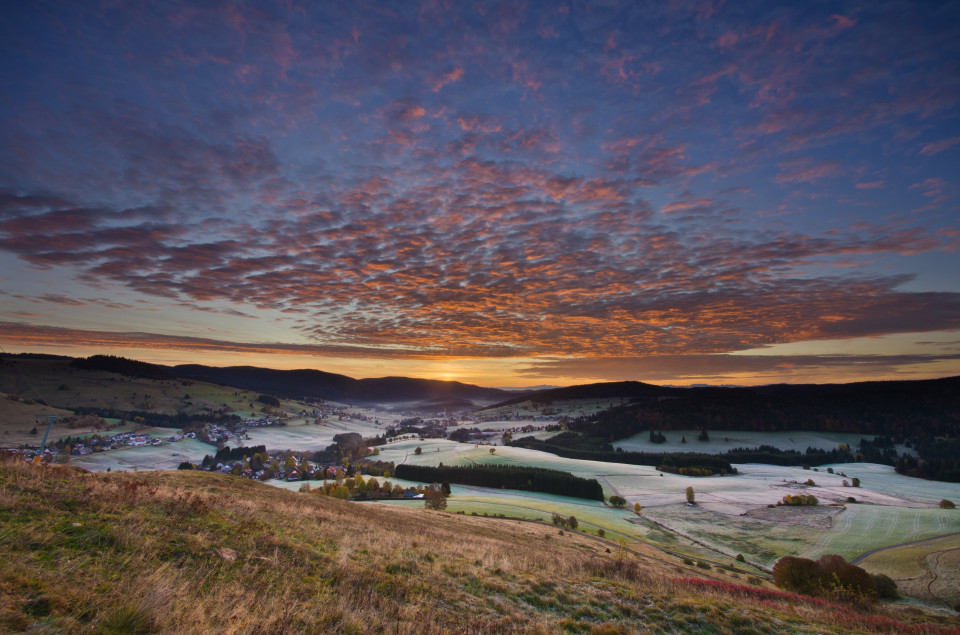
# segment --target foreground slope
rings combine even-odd
[[[6,459],[0,463],[0,632],[182,632],[264,633],[287,632],[837,632],[956,632],[946,620],[939,626],[903,623],[930,617],[873,607],[862,612],[753,587],[733,586],[730,572],[708,571],[721,581],[691,581],[696,571],[652,553],[633,552],[621,546],[541,524],[349,503],[305,493],[282,491],[252,481],[200,472],[172,472],[92,474],[64,466],[37,466]]]

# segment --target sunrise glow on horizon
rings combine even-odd
[[[147,3],[120,1],[10,5],[0,30],[0,345],[4,350],[84,356],[104,353],[159,363],[311,368],[358,377],[411,376],[511,387],[633,380],[670,385],[808,383],[941,377],[960,374],[960,11],[948,3],[782,3],[679,0],[663,3],[559,2]]]

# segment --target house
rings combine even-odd
[[[417,493],[414,489],[409,489],[403,492],[403,499],[423,499],[425,495]]]

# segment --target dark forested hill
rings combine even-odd
[[[634,381],[623,381],[588,384],[549,389],[519,396],[497,404],[493,407],[507,406],[529,401],[536,403],[547,403],[555,401],[573,400],[612,399],[636,400],[655,399],[660,397],[681,395],[688,389],[665,387]]]
[[[808,385],[780,385],[745,388],[690,388],[631,404],[579,419],[574,425],[575,429],[603,438],[620,439],[647,430],[693,429],[767,431],[808,430],[902,437],[960,435],[960,376],[935,380],[869,382],[846,384]]]
[[[399,377],[391,377],[367,379],[354,379],[347,376],[315,370],[277,370],[246,366],[220,368],[197,365],[181,365],[173,368],[172,372],[182,378],[204,381],[293,398],[309,397],[357,403],[446,402],[463,401],[489,403],[502,399],[511,394],[505,391],[456,382]]]

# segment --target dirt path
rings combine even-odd
[[[930,595],[935,598],[946,603],[947,602],[934,593],[932,587],[938,581],[939,575],[938,573],[940,565],[940,559],[946,552],[960,549],[960,547],[952,547],[936,553],[936,559],[933,567],[931,567],[932,579],[927,586],[927,590]]]
[[[913,541],[892,545],[871,550],[860,555],[849,562],[852,564],[858,564],[866,558],[876,553],[891,549],[909,546],[931,541],[960,535],[960,531],[951,533]]]

